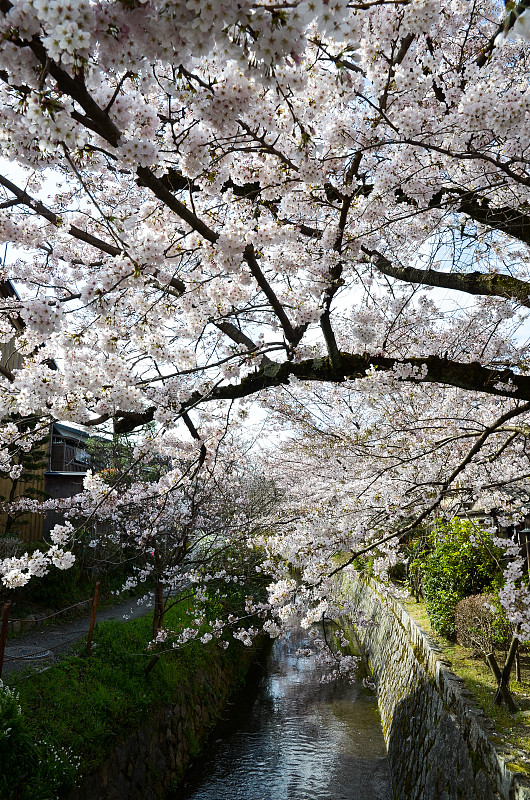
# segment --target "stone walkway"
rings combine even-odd
[[[2,677],[5,678],[14,673],[31,666],[37,669],[42,669],[58,660],[62,654],[68,651],[73,644],[88,634],[90,614],[68,621],[64,621],[52,626],[34,627],[26,633],[15,638],[8,638],[5,653]],[[151,607],[152,600],[139,602],[133,598],[116,605],[97,612],[96,622],[111,619],[131,619],[147,614]]]

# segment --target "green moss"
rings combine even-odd
[[[192,731],[186,731],[186,737],[188,741],[190,748],[190,753],[192,757],[196,757],[200,752],[200,746],[198,741]]]
[[[517,772],[530,776],[530,768],[527,766],[517,762],[507,762],[505,766],[513,772]]]

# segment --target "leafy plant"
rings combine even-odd
[[[455,611],[455,621],[456,637],[459,644],[485,654],[500,649],[507,649],[511,633],[511,627],[498,598],[494,595],[481,594],[468,597],[461,600],[457,605]]]
[[[428,550],[411,564],[411,572],[420,579],[432,627],[439,633],[449,638],[455,636],[455,610],[457,603],[465,597],[479,593],[499,583],[501,578],[500,560],[501,550],[493,544],[492,536],[473,521],[454,518],[447,522],[439,521],[430,536]]]

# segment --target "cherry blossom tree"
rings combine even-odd
[[[153,637],[161,634],[167,609],[183,600],[183,595],[193,596],[197,607],[215,587],[221,592],[232,584],[243,585],[256,579],[256,573],[249,574],[259,560],[252,556],[249,547],[255,535],[269,533],[274,529],[279,494],[272,481],[253,473],[248,464],[242,469],[235,460],[241,451],[225,444],[218,450],[215,464],[199,469],[193,461],[155,463],[153,458],[136,458],[131,462],[142,464],[140,474],[130,481],[123,481],[132,465],[120,473],[116,470],[86,475],[83,493],[59,502],[67,521],[65,526],[54,529],[54,538],[61,530],[66,544],[76,530],[76,523],[86,526],[90,522],[88,548],[94,548],[96,563],[111,564],[119,561],[122,569],[129,563],[129,575],[123,586],[124,591],[141,585],[154,590]],[[225,624],[218,620],[217,632],[222,633]],[[155,474],[146,475],[146,460]],[[197,631],[205,621],[201,618],[196,627]],[[56,509],[58,504],[53,501],[50,506]]]
[[[37,552],[33,556],[5,559],[4,583],[12,587],[24,585],[32,576],[45,574],[51,564],[66,569],[73,563],[72,552],[78,542],[83,544],[85,566],[95,570],[119,568],[126,576],[121,591],[144,587],[145,597],[153,597],[153,639],[166,640],[170,632],[163,629],[166,611],[174,605],[194,598],[193,624],[184,635],[184,641],[201,631],[205,623],[203,604],[213,595],[223,598],[227,590],[243,586],[263,594],[263,580],[255,569],[263,558],[254,545],[254,537],[268,535],[278,526],[278,505],[282,497],[274,482],[253,468],[249,454],[250,444],[228,433],[216,447],[214,458],[208,459],[205,447],[197,461],[192,451],[186,459],[185,445],[175,442],[154,448],[158,433],[149,425],[142,436],[136,435],[133,441],[97,441],[90,449],[97,454],[100,466],[108,459],[112,465],[95,473],[87,471],[81,492],[71,497],[43,501],[27,496],[11,502],[8,507],[19,512],[60,513],[65,524],[56,524],[50,535],[51,547],[47,553]],[[260,599],[248,595],[243,615],[215,621],[215,634],[217,638],[258,611]]]
[[[288,529],[261,539],[270,559],[268,569],[285,562],[299,568],[304,592],[294,583],[275,611],[281,617],[296,597],[300,612],[310,619],[317,607],[325,617],[339,616],[341,597],[336,585],[337,576],[352,563],[358,567],[366,556],[377,578],[387,583],[389,568],[408,556],[431,521],[441,516],[450,519],[456,515],[474,521],[476,545],[493,533],[508,559],[502,596],[514,627],[519,625],[522,636],[529,638],[527,585],[520,581],[524,565],[519,545],[506,535],[514,525],[523,523],[529,508],[528,422],[511,411],[502,414],[498,401],[443,387],[409,386],[405,392],[394,379],[387,392],[375,391],[375,384],[368,379],[351,388],[321,387],[310,392],[293,387],[272,412],[291,434],[271,456],[270,471],[282,476],[292,522]]]
[[[244,417],[254,397],[268,409],[292,394],[310,404],[309,387],[327,385],[329,414],[355,392],[360,435],[336,419],[326,434],[345,438],[347,453],[370,452],[366,476],[351,467],[355,507],[363,508],[361,528],[386,539],[434,513],[447,498],[470,496],[490,481],[497,486],[510,452],[524,476],[530,388],[524,328],[530,295],[528,0],[510,11],[490,0],[469,4],[457,0],[257,2],[162,1],[89,3],[84,0],[1,0],[1,155],[25,171],[4,171],[0,236],[19,249],[3,275],[20,287],[20,297],[5,300],[2,338],[14,336],[9,320],[17,313],[26,325],[16,335],[24,366],[1,369],[2,414],[45,415],[96,427],[112,421],[117,432],[135,431],[154,420],[158,434],[151,447],[178,460],[186,428],[199,465],[212,457],[228,422]],[[5,434],[2,469],[9,470],[9,434]],[[378,500],[371,487],[384,481],[387,487]],[[51,169],[58,187],[51,192],[46,181]],[[360,537],[356,550],[372,544]]]

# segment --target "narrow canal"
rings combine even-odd
[[[313,656],[300,658],[295,651],[308,645],[306,631],[293,629],[286,637],[275,641],[264,675],[238,697],[227,720],[217,728],[203,756],[188,772],[184,782],[167,800],[391,800],[390,777],[376,700],[363,689],[361,684],[320,683],[320,671]]]

